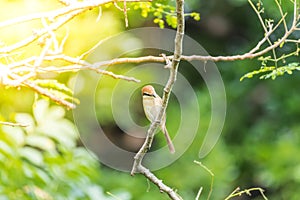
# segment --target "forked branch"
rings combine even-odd
[[[146,138],[144,143],[134,158],[134,162],[131,173],[133,175],[136,173],[142,173],[149,180],[155,184],[163,191],[167,193],[171,199],[178,200],[182,199],[175,191],[166,185],[160,180],[152,173],[146,168],[142,164],[142,162],[144,157],[150,148],[154,137],[155,132],[159,126],[162,121],[162,117],[163,117],[167,107],[172,88],[176,80],[177,76],[178,67],[181,59],[182,53],[182,48],[185,22],[184,17],[184,0],[176,0],[177,26],[177,30],[174,43],[175,45],[174,53],[170,69],[170,73],[169,78],[165,86],[162,101],[163,101],[162,106],[158,115],[155,121],[151,125],[147,132]]]

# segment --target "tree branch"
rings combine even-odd
[[[235,197],[240,197],[244,194],[249,195],[247,196],[251,196],[251,192],[256,191],[258,191],[264,200],[268,200],[269,199],[265,196],[264,191],[265,193],[264,189],[260,188],[254,188],[246,189],[241,191],[239,187],[237,188],[230,194],[229,195],[229,196],[225,198],[225,200],[229,200]]]
[[[158,179],[150,170],[145,167],[141,165],[139,165],[138,168],[138,172],[142,174],[149,180],[154,183],[158,187],[160,191],[167,193],[170,198],[176,200],[182,200],[182,198],[171,188],[163,183],[162,180]]]
[[[162,101],[162,106],[158,115],[155,120],[151,125],[147,132],[147,135],[144,143],[141,148],[135,156],[134,159],[134,163],[132,168],[131,175],[133,175],[136,173],[141,173],[149,180],[155,184],[163,191],[168,194],[171,199],[178,200],[182,199],[175,191],[166,185],[153,174],[146,168],[142,165],[142,161],[146,153],[147,153],[151,146],[154,136],[156,130],[159,126],[162,121],[162,117],[163,117],[167,107],[171,91],[177,77],[177,72],[179,64],[181,59],[182,53],[182,47],[184,32],[184,27],[185,23],[184,18],[184,0],[176,0],[176,4],[177,26],[177,30],[175,38],[175,48],[173,57],[170,69],[170,73],[168,81],[165,86]]]
[[[276,59],[275,49],[282,43],[296,30],[298,17],[294,16],[294,20],[290,29],[288,31],[285,22],[285,14],[282,14],[282,18],[275,27],[274,29],[269,25],[269,30],[263,25],[265,32],[265,36],[253,49],[246,53],[241,55],[227,56],[204,56],[198,55],[186,56],[182,56],[182,44],[184,33],[184,21],[183,0],[176,0],[177,16],[177,21],[178,25],[175,40],[175,46],[174,55],[171,57],[157,57],[149,56],[137,58],[124,58],[116,59],[106,63],[107,64],[117,64],[125,62],[132,62],[136,63],[141,62],[145,62],[146,60],[154,62],[164,62],[166,58],[168,59],[172,59],[172,62],[170,70],[170,75],[167,83],[165,87],[162,101],[163,101],[161,109],[155,121],[151,125],[147,132],[146,138],[144,143],[134,158],[134,163],[132,168],[131,175],[133,175],[136,173],[141,173],[152,182],[157,185],[160,189],[168,194],[171,199],[178,199],[182,198],[177,194],[173,197],[172,195],[174,191],[164,184],[153,174],[146,168],[142,164],[143,159],[146,154],[150,148],[154,137],[154,134],[161,122],[162,117],[165,113],[171,91],[174,84],[176,80],[179,63],[181,59],[189,61],[196,60],[209,61],[228,61],[249,59],[257,57],[263,55],[269,51],[273,51],[273,55]],[[286,29],[284,36],[280,38],[277,42],[273,43],[270,41],[269,37],[277,28],[282,21]],[[269,45],[268,47],[262,50],[258,51],[265,41],[268,41]],[[260,15],[254,6],[254,10],[258,13],[260,20],[262,20]],[[250,4],[252,2],[249,0]],[[296,8],[296,3],[294,5]]]

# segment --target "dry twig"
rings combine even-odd
[[[264,191],[262,188],[254,188],[246,189],[241,191],[239,187],[235,189],[232,193],[228,195],[225,199],[226,200],[233,199],[231,198],[242,196],[244,194],[249,195],[247,196],[251,196],[251,192],[254,191],[259,191],[264,200],[268,200],[269,199],[265,196]]]
[[[24,124],[18,123],[8,122],[0,121],[0,125],[5,125],[15,127],[25,127],[30,126],[28,124]]]

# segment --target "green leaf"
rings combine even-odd
[[[25,136],[24,132],[22,128],[18,127],[5,126],[4,128],[3,126],[3,131],[9,134],[6,135],[11,139],[11,142],[17,146],[22,146],[24,144],[25,140]]]
[[[148,11],[146,10],[142,10],[141,15],[142,17],[147,18],[148,16]]]
[[[73,91],[64,84],[60,83],[56,80],[50,79],[45,79],[41,80],[41,79],[39,80],[34,80],[33,82],[38,85],[42,87],[60,91],[68,95],[73,95]]]
[[[34,104],[33,109],[33,113],[34,117],[38,124],[40,124],[44,122],[44,121],[48,119],[47,118],[48,112],[47,112],[49,105],[49,101],[43,99],[38,101]]]
[[[52,140],[47,137],[40,135],[28,135],[30,136],[26,137],[26,144],[31,146],[36,147],[43,150],[48,151],[55,150],[55,144]]]
[[[162,18],[163,16],[161,12],[157,12],[157,11],[153,13],[154,16],[158,18]]]
[[[44,164],[43,160],[43,156],[41,152],[36,149],[29,147],[25,147],[20,149],[19,148],[19,152],[21,156],[22,157],[26,159],[32,163],[38,166],[42,166]]]
[[[245,78],[251,78],[255,75],[260,74],[264,74],[259,77],[261,79],[266,79],[270,78],[273,80],[274,80],[279,76],[281,76],[285,74],[286,73],[290,75],[294,73],[292,72],[295,70],[299,70],[300,68],[299,63],[293,62],[295,63],[290,63],[287,65],[282,66],[278,67],[270,66],[271,67],[265,66],[261,67],[261,69],[250,72],[241,77],[240,80],[241,81]]]
[[[0,140],[0,153],[4,153],[2,154],[13,156],[14,154],[14,150],[11,148],[13,147],[11,147],[6,143],[5,142]]]
[[[37,124],[36,131],[42,133],[47,136],[53,139],[61,145],[65,146],[66,147],[74,147],[76,144],[76,139],[78,138],[78,134],[76,128],[69,120],[65,119],[64,120],[65,110],[58,106],[55,106],[49,107],[49,102],[45,100],[40,100],[35,103],[35,106],[33,110],[33,111]]]
[[[200,19],[200,14],[195,12],[193,12],[190,14],[191,18],[192,16],[195,21],[199,21]]]
[[[141,2],[131,4],[133,5],[133,9],[136,10],[140,9],[141,11],[141,16],[145,18],[148,17],[151,13],[154,17],[153,22],[159,26],[160,28],[164,28],[166,23],[173,28],[177,27],[176,11],[176,7],[171,5],[166,5],[161,3]],[[195,12],[185,14],[185,16],[192,16],[194,20],[199,21],[200,19],[200,14]]]
[[[177,17],[175,16],[167,15],[166,18],[166,20],[169,26],[173,27],[171,28],[176,28],[177,26]]]
[[[48,92],[53,94],[57,97],[70,102],[74,102],[78,104],[80,103],[79,100],[73,97],[73,91],[64,84],[60,83],[56,80],[49,79],[43,80],[34,80],[33,82],[41,87],[42,87],[47,90],[48,90]]]
[[[157,24],[158,24],[160,28],[164,28],[164,20],[157,18],[156,18],[152,21]]]
[[[1,126],[0,133],[0,166],[1,170],[0,175],[0,199],[90,199],[89,198],[108,200],[112,198],[104,194],[102,188],[98,185],[99,177],[99,163],[85,148],[77,147],[76,143],[79,136],[75,126],[72,122],[65,118],[65,110],[59,106],[50,106],[48,101],[43,99],[36,101],[33,107],[33,118],[30,114],[24,113],[17,113],[15,116],[17,122],[25,122],[30,124],[30,129],[27,127],[19,127]],[[131,197],[119,196],[125,200]]]
[[[251,78],[255,75],[266,72],[271,71],[276,68],[273,66],[270,67],[263,67],[258,70],[253,71],[246,74],[240,78],[240,82],[241,81],[246,78]]]

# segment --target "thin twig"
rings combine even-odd
[[[282,6],[281,5],[278,0],[275,0],[275,1],[280,12],[280,14],[282,17],[282,19],[286,17],[283,16],[287,14],[288,13],[283,14]],[[287,32],[288,30],[287,24],[285,18],[283,21],[285,31]]]
[[[256,46],[251,50],[250,49],[249,54],[252,54],[259,50],[260,48],[270,36],[276,29],[277,31],[278,26],[283,22],[281,21],[285,21],[285,18],[287,14],[286,12],[281,19],[274,27],[275,28],[270,29],[267,33],[266,31],[264,38],[262,38],[262,40],[258,42]]]
[[[199,200],[200,197],[203,189],[203,187],[200,187],[200,188],[195,199],[195,200]]]
[[[110,192],[105,192],[114,199],[117,200],[123,200]]]
[[[26,127],[30,125],[28,124],[24,124],[18,123],[8,122],[0,121],[1,126],[2,125],[5,125],[15,127]]]
[[[241,189],[238,187],[228,195],[229,196],[225,198],[225,200],[229,200],[231,197],[233,195],[239,191]]]
[[[47,72],[58,72],[60,73],[65,72],[85,70],[91,70],[96,72],[97,73],[109,76],[115,79],[120,79],[128,81],[139,82],[141,81],[137,79],[136,78],[122,75],[119,75],[107,70],[99,69],[99,67],[103,67],[105,65],[100,65],[97,63],[92,64],[84,60],[82,60],[78,58],[74,58],[66,55],[61,54],[59,55],[51,56],[47,56],[43,59],[46,60],[63,60],[70,63],[72,63],[75,65],[71,65],[63,67],[47,67],[39,68],[40,72],[44,71]]]
[[[211,180],[210,189],[207,199],[208,200],[210,199],[213,189],[214,181],[214,175],[212,171],[200,162],[195,160],[194,159],[194,163],[198,164],[200,166],[208,172],[211,176]]]
[[[240,196],[244,194],[249,195],[247,196],[251,196],[251,192],[254,191],[259,191],[264,200],[268,200],[269,199],[265,196],[264,191],[262,188],[253,188],[247,189],[240,191],[240,188],[239,187],[237,188],[229,195],[224,199],[227,200],[228,200],[234,197]]]
[[[94,71],[100,74],[106,75],[111,77],[115,79],[120,79],[128,81],[130,81],[138,83],[140,82],[140,80],[133,77],[126,76],[122,75],[114,74],[113,72],[100,69],[93,67],[86,67],[86,68]]]
[[[257,15],[261,24],[263,28],[265,33],[267,34],[268,32],[268,26],[267,28],[264,22],[260,12],[258,11],[254,5],[251,0],[248,0],[249,4],[250,4]],[[272,48],[271,50],[275,59],[276,59],[277,55],[276,57],[276,53],[275,48]],[[268,38],[270,37],[265,37],[271,47],[272,45],[272,43],[270,39]],[[269,26],[270,30],[271,29],[273,28]],[[276,65],[278,64],[276,63],[275,63]]]
[[[37,67],[34,71],[38,73],[53,72],[59,73],[68,72],[75,72],[85,70],[91,70],[96,72],[97,73],[109,76],[115,79],[120,79],[128,81],[139,82],[141,81],[137,79],[136,78],[127,76],[121,75],[116,74],[110,71],[102,70],[104,69],[99,69],[99,67],[107,66],[109,65],[104,65],[104,63],[100,64],[100,62],[92,64],[84,60],[79,59],[81,58],[76,58],[68,56],[63,54],[58,54],[60,55],[56,55],[44,56],[43,59],[45,61],[62,60],[73,64],[73,65],[64,66],[60,67],[53,66],[43,67]],[[31,59],[26,59],[22,61],[12,63],[7,66],[8,68],[12,69],[18,67],[27,65],[32,62],[36,62],[41,57],[33,57],[29,58]],[[32,69],[28,69],[29,72]],[[25,71],[23,68],[23,72]]]

